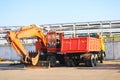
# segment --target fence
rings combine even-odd
[[[12,60],[20,60],[20,58],[13,49],[10,45],[0,45],[0,58],[2,58]],[[25,49],[28,51],[26,52],[31,51],[35,51],[35,46],[34,48],[33,44],[29,44],[31,45],[25,45]]]
[[[111,39],[108,40],[108,38],[105,42],[106,50],[106,59],[109,59],[120,60],[120,50],[119,52],[120,48],[120,41],[119,40],[115,40],[115,38],[111,38]],[[12,60],[20,60],[20,58],[16,53],[11,46],[7,45],[1,45],[0,48],[0,58],[2,58]],[[35,46],[32,44],[30,45],[25,45],[25,47],[27,51],[32,51],[30,50],[34,51],[35,50]]]
[[[106,53],[106,59],[111,59],[118,60],[119,59],[120,61],[120,37],[118,36],[111,36],[113,37],[108,37],[105,39]]]

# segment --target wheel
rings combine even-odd
[[[74,62],[74,64],[77,68],[79,66],[79,62]]]
[[[89,60],[85,60],[85,65],[88,67],[90,67],[90,64]]]
[[[100,63],[103,63],[103,61],[104,60],[100,59]]]
[[[85,61],[85,65],[88,67],[94,67],[96,63],[96,61],[93,54],[91,54],[90,57],[90,59],[86,59]]]
[[[96,62],[95,61],[94,55],[92,54],[91,53],[90,63],[90,67],[94,67]]]
[[[54,56],[49,56],[47,57],[47,61],[51,62],[50,63],[50,66],[53,67],[57,66],[56,65],[56,57]]]
[[[102,52],[102,57],[104,61],[106,56],[105,52]]]
[[[101,51],[100,58],[100,63],[103,63],[103,53]]]
[[[59,65],[65,65],[64,55],[57,55],[57,58],[59,62]]]
[[[98,62],[98,57],[96,53],[94,56],[94,65],[97,66]]]
[[[68,59],[66,60],[65,61],[65,65],[68,67],[74,67],[75,65],[72,59]]]
[[[106,56],[105,52],[101,52],[103,51],[99,52],[98,56],[99,56],[100,63],[103,63],[103,59],[104,60]]]

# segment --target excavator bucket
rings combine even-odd
[[[40,52],[29,52],[29,55],[31,59],[31,64],[33,65],[26,65],[26,67],[33,67],[31,68],[35,67],[48,68],[50,68],[50,64],[49,61],[42,61],[38,58],[40,58]]]
[[[38,64],[39,60],[40,52],[30,52],[29,55],[30,56],[32,65],[34,65],[34,66]]]

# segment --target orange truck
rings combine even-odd
[[[86,36],[82,36],[70,38],[64,38],[64,34],[61,32],[55,31],[49,32],[45,35],[43,31],[35,25],[31,25],[23,27],[18,31],[16,32],[7,32],[7,40],[15,50],[18,55],[20,55],[21,59],[22,62],[26,64],[37,65],[39,61],[49,61],[51,66],[55,66],[58,64],[62,64],[68,66],[77,66],[81,63],[85,63],[86,66],[90,66],[92,67],[97,65],[98,59],[102,63],[105,56],[105,48],[102,36],[97,34],[93,36],[88,35]],[[33,53],[31,52],[26,52],[25,48],[24,47],[20,41],[21,38],[25,38],[27,37],[37,37],[37,40],[35,44],[36,50],[37,51]]]

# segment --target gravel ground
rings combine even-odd
[[[96,67],[86,67],[82,66],[78,67],[56,67],[47,69],[39,68],[24,68],[24,66],[22,65],[13,65],[11,66],[7,63],[12,63],[7,61],[8,62],[4,62],[0,63],[0,80],[120,80],[120,61],[104,61],[104,63],[102,64],[98,64],[98,66]]]

